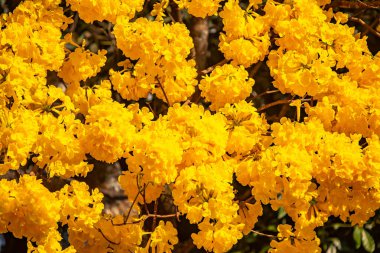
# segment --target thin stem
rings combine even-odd
[[[269,90],[264,92],[263,92],[250,98],[248,102],[261,97],[265,95],[276,93],[281,92],[278,90]]]
[[[160,214],[150,214],[144,216],[147,218],[157,218],[164,219],[168,218],[179,217],[180,213],[178,212],[174,214],[158,215]]]
[[[247,203],[245,202],[250,202],[252,200],[256,198],[254,196],[250,196],[249,198],[243,201],[243,202]]]
[[[357,1],[336,1],[329,5],[327,6],[331,7],[335,7],[349,9],[376,9],[380,7],[380,1],[374,1],[370,3],[365,3],[359,0]]]
[[[251,232],[255,233],[255,234],[267,237],[274,239],[277,239],[278,237],[274,235],[266,234],[255,230],[251,230]]]
[[[259,62],[255,65],[250,73],[249,77],[251,78],[254,77],[260,68],[263,62],[261,61]]]
[[[274,102],[267,104],[261,107],[256,111],[260,112],[263,111],[271,107],[282,104],[288,104],[292,102],[294,100],[290,99],[285,99],[281,100],[278,100]],[[311,101],[311,99],[302,99],[301,102],[306,102]]]
[[[379,23],[380,19],[380,18],[376,18],[370,25],[370,27],[374,28],[372,27],[374,27]],[[369,31],[369,30],[367,27],[362,33],[361,35],[362,37],[366,35]]]
[[[350,17],[349,20],[357,23],[363,26],[364,27],[370,32],[376,36],[380,38],[380,33],[378,32],[365,22],[362,19],[354,17]]]
[[[74,20],[72,25],[69,30],[70,33],[73,33],[75,30],[77,26],[79,19],[78,13],[75,13],[74,18]]]
[[[211,66],[204,70],[199,71],[200,76],[201,75],[205,75],[213,71],[217,66],[221,66],[229,62],[229,60],[227,59],[225,59],[219,62],[214,65]]]
[[[144,190],[142,194],[144,205],[145,210],[148,216],[150,214],[146,201],[146,193],[145,188],[146,190],[146,186],[144,183]]]
[[[158,117],[156,113],[152,108],[150,104],[151,103],[146,102],[146,104],[150,110],[153,114],[155,118],[159,118]]]
[[[290,99],[286,99],[282,100],[278,100],[274,102],[267,104],[261,107],[256,111],[260,112],[263,111],[271,107],[282,104],[288,104],[292,102],[292,100]]]
[[[156,75],[156,79],[157,81],[159,86],[163,93],[165,98],[168,105],[169,107],[170,105],[170,103],[166,93],[158,77]]]
[[[154,231],[156,227],[157,220],[158,204],[158,200],[156,200],[154,206],[154,213],[152,227],[152,231]]]
[[[98,232],[100,232],[104,239],[111,244],[118,245],[120,245],[120,241],[119,243],[116,243],[107,238],[103,232],[100,228],[96,228]]]
[[[124,219],[124,222],[127,222],[128,220],[134,205],[135,204],[140,193],[140,190],[136,195],[129,209],[127,214]]]

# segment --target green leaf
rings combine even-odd
[[[359,249],[361,245],[362,240],[361,239],[361,235],[363,228],[360,228],[360,227],[356,225],[354,228],[353,233],[353,237],[355,244],[355,249]]]
[[[362,230],[361,236],[362,240],[362,244],[364,248],[366,251],[371,253],[375,251],[375,243],[373,238],[367,230],[363,229]]]

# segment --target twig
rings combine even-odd
[[[250,79],[251,78],[254,77],[260,68],[263,62],[261,61],[256,64],[255,65],[252,70],[249,74]]]
[[[378,24],[380,20],[380,18],[376,18],[370,25],[371,28],[372,26],[372,28]],[[369,31],[369,30],[367,27],[361,34],[362,37],[366,35]]]
[[[156,200],[154,206],[154,215],[152,225],[152,231],[154,231],[156,227],[157,218],[158,204],[158,200]]]
[[[152,113],[153,113],[154,117],[154,118],[158,118],[158,116],[154,110],[152,108],[150,104],[151,103],[146,102],[146,104],[149,108]]]
[[[253,100],[261,97],[268,94],[271,94],[281,92],[278,90],[270,90],[263,92],[250,98],[249,97],[247,102],[249,102]]]
[[[147,219],[148,218],[158,218],[163,219],[168,218],[179,217],[180,213],[178,212],[174,214],[161,215],[157,214],[151,214],[145,215]]]
[[[290,99],[285,99],[281,100],[278,100],[274,102],[267,104],[261,107],[256,111],[260,112],[263,111],[271,107],[281,104],[288,104],[292,102],[294,100]],[[311,101],[311,99],[302,99],[301,102],[306,102]]]
[[[169,100],[165,91],[158,77],[156,75],[156,79],[157,81],[159,86],[163,93],[165,98],[168,105],[169,106],[171,106]]]
[[[197,86],[196,89],[194,93],[192,95],[190,99],[190,103],[198,104],[199,101],[201,97],[201,92],[199,88]]]
[[[144,188],[140,190],[140,188],[134,199],[132,202],[132,203],[129,209],[127,214],[124,218],[124,222],[120,224],[112,224],[116,226],[121,226],[127,224],[129,217],[132,211],[133,207],[136,202],[139,195],[143,193],[141,192],[144,191],[147,185],[146,184]],[[138,177],[136,177],[137,181],[138,183]],[[137,185],[138,187],[138,184]]]
[[[265,236],[270,238],[277,239],[278,237],[274,235],[267,234],[254,230],[252,230],[250,231],[258,235]]]
[[[129,209],[127,214],[124,219],[124,222],[127,222],[129,218],[131,212],[135,203],[136,202],[138,197],[141,192],[139,191],[136,195]]]
[[[354,22],[358,23],[363,26],[370,32],[376,36],[380,38],[380,33],[378,32],[365,22],[362,19],[354,17],[350,17],[349,20]]]
[[[173,19],[173,21],[181,23],[183,23],[183,21],[180,9],[179,9],[177,4],[173,1],[170,1],[169,5],[171,8],[171,13],[172,13],[171,15]]]
[[[73,33],[75,30],[78,23],[79,19],[78,13],[75,13],[74,18],[74,19],[73,23],[69,30],[70,33]]]
[[[274,102],[267,104],[261,107],[256,111],[260,112],[263,111],[271,107],[281,104],[288,104],[292,102],[292,100],[290,99],[286,99],[282,100],[278,100]]]
[[[217,66],[220,66],[225,64],[229,62],[229,60],[227,59],[225,59],[209,67],[204,70],[202,70],[198,72],[200,75],[204,75],[209,73],[213,71]]]
[[[145,192],[146,187],[144,183],[144,189],[142,194],[144,205],[145,210],[148,216],[150,214],[146,201],[146,190]]]
[[[111,244],[118,245],[120,245],[120,241],[119,243],[116,243],[107,238],[103,232],[100,228],[96,228],[98,232],[100,232],[104,239]]]
[[[252,200],[256,198],[254,196],[250,196],[249,198],[243,201],[244,202],[246,203],[251,201]]]
[[[375,9],[380,8],[380,1],[374,1],[369,3],[365,3],[359,0],[354,2],[352,1],[336,1],[329,5],[328,7],[337,7],[345,9],[364,9],[362,8],[371,9]]]
[[[180,213],[178,209],[178,206],[176,206],[176,214],[177,216],[176,217],[178,222],[180,222]]]

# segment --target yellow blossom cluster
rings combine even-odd
[[[25,175],[20,178],[18,183],[14,180],[8,181],[4,179],[0,181],[0,189],[2,205],[0,209],[1,220],[0,221],[0,233],[11,232],[18,238],[26,237],[28,240],[28,248],[30,252],[35,252],[46,253],[55,252],[76,253],[75,247],[71,246],[62,251],[60,242],[62,238],[57,230],[58,226],[58,222],[66,223],[67,219],[71,219],[70,227],[75,227],[75,224],[89,224],[91,217],[89,214],[96,212],[97,214],[91,222],[96,222],[100,217],[100,213],[103,208],[101,201],[103,195],[96,191],[91,195],[88,191],[88,186],[84,183],[80,183],[76,181],[72,181],[71,186],[63,189],[57,192],[51,192],[43,185],[41,181],[34,176]],[[87,208],[87,213],[83,209],[83,207]],[[94,209],[88,205],[93,204]]]
[[[107,51],[103,50],[95,54],[91,53],[93,52],[83,50],[82,48],[76,48],[75,51],[69,54],[67,61],[65,61],[61,68],[60,73],[59,71],[58,76],[62,78],[65,83],[70,84],[70,86],[79,86],[79,81],[84,81],[90,77],[95,76],[99,72],[101,67],[104,66],[106,59],[105,55]]]
[[[322,226],[333,216],[362,227],[380,207],[380,53],[374,55],[369,51],[365,37],[360,38],[354,28],[345,25],[348,15],[321,8],[331,1],[326,0],[244,1],[186,0],[175,0],[173,4],[198,18],[217,14],[225,25],[219,37],[219,48],[226,60],[209,71],[197,70],[191,54],[194,44],[188,28],[181,22],[167,22],[163,19],[169,6],[169,0],[155,3],[148,19],[141,12],[148,1],[67,0],[66,4],[86,23],[108,20],[115,40],[112,47],[124,55],[105,71],[111,49],[95,51],[76,45],[67,26],[74,21],[64,13],[60,0],[24,0],[11,12],[0,16],[0,233],[11,232],[15,237],[28,239],[28,251],[38,253],[172,252],[179,239],[179,219],[186,219],[198,229],[190,235],[194,245],[209,252],[227,252],[245,235],[249,234],[264,212],[264,205],[276,210],[283,209],[293,223],[279,225],[277,238],[270,243],[272,253],[301,252],[322,252],[315,229]],[[297,107],[297,121],[284,117],[274,122],[247,100],[255,83],[249,73],[258,62],[268,65],[275,87],[282,93],[309,99],[288,102]],[[110,164],[123,161],[123,170],[118,180],[131,206],[126,212],[116,215],[105,215],[102,190],[90,187],[82,181],[93,168],[93,160]],[[170,199],[172,214],[163,214],[157,211],[164,197]],[[63,250],[60,241],[64,239],[71,245]],[[59,232],[62,226],[67,229],[68,239]],[[51,187],[52,180],[60,180],[61,186]],[[48,75],[55,75],[60,83],[52,82]],[[246,192],[242,195],[235,186],[243,186]],[[300,109],[305,106],[305,117],[301,120]],[[148,97],[155,101],[144,107]],[[197,103],[197,94],[204,98]],[[154,103],[161,106],[159,111]]]
[[[85,21],[89,23],[96,21],[101,21],[106,20],[115,23],[119,16],[123,17],[132,18],[134,17],[136,12],[141,11],[145,0],[120,0],[116,1],[110,0],[67,0],[65,4],[70,5],[71,9],[78,12],[81,18]]]
[[[370,137],[374,133],[379,134],[379,105],[378,98],[379,90],[376,86],[380,79],[379,62],[380,56],[378,52],[375,56],[371,54],[366,43],[366,35],[362,38],[358,37],[354,29],[344,24],[348,18],[346,14],[340,13],[333,13],[332,9],[324,11],[316,1],[296,0],[292,6],[272,3],[267,5],[267,13],[278,17],[273,25],[274,32],[278,34],[280,38],[276,39],[276,44],[279,48],[270,52],[267,63],[275,80],[273,84],[282,92],[295,94],[300,96],[309,95],[322,101],[314,108],[310,108],[309,115],[322,119],[325,129],[350,134],[359,133],[366,137]]]
[[[202,95],[206,100],[211,102],[210,109],[216,110],[224,106],[225,104],[238,102],[244,99],[250,95],[254,81],[254,80],[248,77],[248,73],[243,66],[235,67],[229,64],[224,64],[226,65],[216,67],[209,76],[207,76],[200,82],[199,87],[202,91]],[[218,93],[215,93],[215,90],[218,90]]]
[[[207,1],[199,0],[174,0],[178,5],[181,8],[186,8],[190,14],[196,17],[204,18],[207,16],[211,16],[217,13],[221,0],[211,0]]]
[[[111,73],[112,78],[112,82],[115,88],[124,98],[136,100],[147,96],[150,91],[169,104],[185,100],[194,92],[194,87],[197,83],[197,73],[194,60],[187,60],[190,50],[193,46],[193,42],[185,25],[179,23],[169,24],[165,24],[160,21],[150,21],[144,18],[140,18],[133,22],[129,22],[128,19],[119,19],[114,28],[114,32],[118,46],[129,59],[138,61],[128,68],[126,68],[124,73]]]
[[[240,7],[238,0],[229,0],[225,5],[219,15],[223,20],[224,28],[223,26],[224,33],[221,33],[220,38],[219,49],[222,51],[226,58],[232,60],[233,64],[243,65],[244,67],[248,67],[253,64],[263,60],[268,53],[270,42],[269,31],[270,27],[266,21],[265,16],[261,16],[255,12],[251,11],[250,9],[244,10]]]
[[[233,188],[231,184],[233,167],[230,163],[220,161],[215,163],[210,163],[206,165],[192,166],[186,168],[182,170],[174,185],[173,190],[174,203],[178,206],[179,211],[186,214],[187,219],[192,223],[199,223],[200,232],[192,235],[195,245],[199,248],[204,247],[207,251],[218,252],[224,252],[231,248],[242,236],[241,229],[245,226],[239,222],[238,214],[239,204],[233,202],[234,196]]]

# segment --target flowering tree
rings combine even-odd
[[[271,238],[269,252],[322,252],[321,236],[316,231],[335,217],[345,225],[354,226],[355,245],[373,253],[376,246],[365,225],[380,207],[380,54],[368,48],[368,35],[379,38],[378,16],[370,26],[358,16],[367,10],[378,13],[379,2],[312,0],[261,1],[215,0],[118,0],[25,0],[21,1],[2,1],[0,50],[0,233],[9,233],[18,238],[26,237],[28,252],[179,252],[187,252],[195,248],[213,252],[226,252],[253,234]],[[277,234],[261,230],[258,224],[277,211]],[[362,13],[339,12],[346,9],[360,9]],[[355,23],[362,27],[361,33],[353,27]],[[342,248],[332,239],[334,249]],[[119,199],[124,204],[115,208]]]

